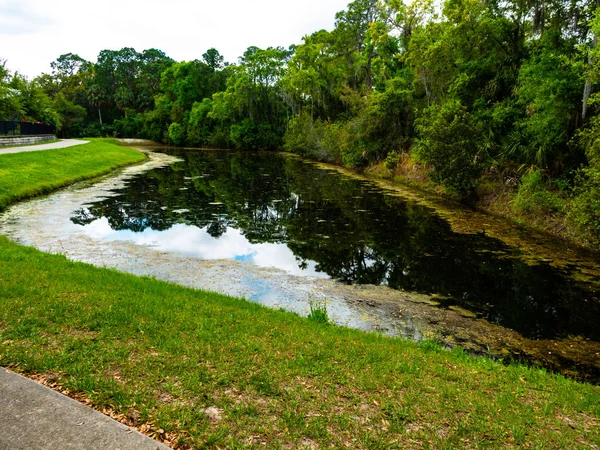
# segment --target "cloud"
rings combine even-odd
[[[150,48],[158,48],[177,61],[199,59],[208,48],[214,47],[230,62],[237,62],[238,57],[249,47],[287,46],[300,43],[303,36],[322,29],[333,29],[336,12],[346,8],[348,0],[304,0],[300,2],[289,2],[278,0],[257,0],[250,2],[246,0],[206,1],[171,0],[167,2],[156,0],[105,0],[101,2],[90,2],[78,0],[27,0],[23,1],[0,0],[0,36],[18,38],[18,45],[3,45],[0,49],[0,58],[8,59],[8,68],[31,77],[50,70],[49,64],[63,53],[75,53],[88,60],[95,61],[99,52],[104,49],[118,50],[124,47],[133,47],[140,51]]]
[[[2,15],[0,15],[0,35],[11,36],[15,36],[35,33],[52,24],[53,20],[49,17],[37,13],[31,3],[27,1],[11,1],[0,1],[0,11],[2,11]]]
[[[239,230],[230,228],[219,238],[213,238],[206,230],[197,227],[178,224],[165,231],[159,231],[148,229],[138,233],[128,230],[114,231],[106,218],[100,218],[81,228],[86,234],[94,239],[112,241],[129,241],[141,246],[148,246],[161,251],[176,253],[208,260],[230,259],[242,262],[252,263],[260,267],[274,267],[285,271],[290,274],[323,278],[327,279],[328,275],[317,271],[315,261],[305,261],[307,268],[301,268],[293,252],[284,244],[263,243],[255,244],[251,243]]]

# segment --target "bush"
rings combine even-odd
[[[576,184],[574,192],[574,196],[570,204],[570,209],[567,216],[570,223],[581,233],[583,238],[591,241],[596,247],[600,247],[600,171],[592,168],[588,168],[580,171],[576,179]]]
[[[314,156],[317,152],[319,146],[319,142],[322,137],[318,132],[315,123],[307,112],[303,112],[290,120],[288,128],[284,137],[284,150],[292,152],[304,156]]]
[[[472,121],[471,116],[463,106],[457,101],[449,101],[441,106],[435,105],[425,110],[423,116],[416,120],[416,128],[418,132],[415,148],[416,157],[433,168],[429,175],[434,182],[441,184],[462,197],[468,197],[474,194],[475,187],[482,171],[482,165],[478,160],[479,137],[481,134]]]
[[[280,148],[281,144],[281,138],[273,129],[269,123],[260,123],[256,124],[247,119],[230,126],[230,139],[236,149],[251,150],[274,150]]]
[[[384,162],[386,169],[390,171],[392,177],[395,175],[396,171],[401,160],[402,156],[399,152],[395,151],[392,151],[388,153]]]
[[[229,128],[225,127],[216,128],[209,136],[207,143],[211,147],[224,149],[227,148],[231,148],[232,144],[230,138],[230,133]]]
[[[185,128],[181,124],[177,123],[173,123],[169,126],[168,133],[168,142],[173,145],[180,146],[184,144],[186,136]]]
[[[522,177],[518,192],[512,203],[513,208],[520,214],[549,214],[563,211],[563,202],[556,193],[550,190],[550,185],[547,181],[543,173],[539,170],[534,170],[526,174]]]
[[[343,150],[346,146],[347,142],[346,126],[342,123],[329,124],[318,119],[314,122],[308,113],[304,112],[291,120],[287,131],[284,137],[284,148],[285,150],[322,161],[341,161]]]
[[[132,110],[127,110],[125,118],[119,119],[114,121],[114,126],[117,133],[119,137],[128,138],[138,138],[142,137],[143,121],[143,115]]]
[[[98,137],[114,137],[116,132],[113,125],[101,125],[98,121],[93,123],[89,123],[81,124],[76,125],[73,129],[73,136],[83,138],[87,137],[91,138]]]

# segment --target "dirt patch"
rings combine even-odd
[[[83,329],[74,329],[69,331],[69,336],[79,339],[84,339],[93,340],[98,338],[100,334],[100,332]]]

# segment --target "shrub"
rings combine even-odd
[[[324,122],[319,119],[313,120],[308,113],[303,112],[291,120],[287,131],[284,137],[284,149],[295,153],[322,161],[341,161],[343,153],[347,143],[347,136],[345,123],[330,123]]]
[[[186,133],[184,128],[181,124],[177,123],[173,123],[169,126],[168,133],[168,142],[173,145],[180,146],[184,144],[186,136]]]
[[[543,173],[539,170],[533,170],[523,176],[516,197],[512,200],[512,205],[516,212],[523,214],[549,214],[563,211],[563,202],[556,193],[550,190],[550,185],[547,181]]]
[[[402,156],[399,152],[395,151],[390,151],[387,155],[384,163],[387,170],[391,171],[391,176],[393,177],[400,162]]]
[[[574,192],[574,196],[570,204],[570,209],[567,216],[570,223],[581,233],[583,237],[591,241],[596,247],[600,247],[600,171],[592,168],[589,168],[581,170],[576,178],[576,183]]]
[[[463,106],[457,101],[449,101],[441,106],[435,105],[425,110],[423,116],[416,120],[416,128],[418,132],[415,148],[416,157],[433,168],[429,175],[434,182],[441,184],[462,197],[468,197],[473,194],[477,181],[481,174],[482,166],[477,157],[479,140],[481,134],[473,123],[471,116]]]
[[[127,110],[125,118],[119,119],[114,121],[114,126],[117,133],[119,137],[128,138],[138,138],[142,136],[143,122],[143,115],[132,110]]]
[[[281,142],[280,136],[273,130],[271,125],[267,123],[260,123],[256,124],[248,119],[245,119],[238,123],[231,125],[230,130],[230,139],[235,148],[246,150],[272,150],[280,148]]]
[[[285,150],[305,156],[311,156],[316,155],[321,137],[318,132],[314,122],[307,112],[303,112],[290,120],[288,128],[284,137],[284,148]]]

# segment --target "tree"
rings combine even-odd
[[[15,120],[19,118],[24,111],[17,90],[11,87],[10,84],[11,76],[9,71],[6,67],[6,60],[0,60],[0,119],[7,120]]]
[[[68,100],[63,93],[59,93],[53,100],[53,106],[57,113],[61,117],[61,122],[60,134],[64,137],[71,136],[73,130],[76,125],[80,124],[84,121],[87,114],[85,108]]]
[[[102,115],[101,111],[108,103],[106,92],[97,84],[93,84],[87,88],[87,92],[88,100],[91,105],[98,110],[98,116],[100,125],[103,125],[102,119]]]
[[[441,106],[433,105],[427,109],[424,113],[416,122],[417,138],[415,152],[419,159],[431,166],[430,176],[434,181],[447,187],[463,198],[468,198],[472,196],[478,179],[481,173],[482,166],[478,153],[480,131],[472,119],[466,108],[457,101],[448,101]]]
[[[220,70],[224,69],[224,57],[214,48],[209,48],[202,56],[203,60],[214,72]]]

